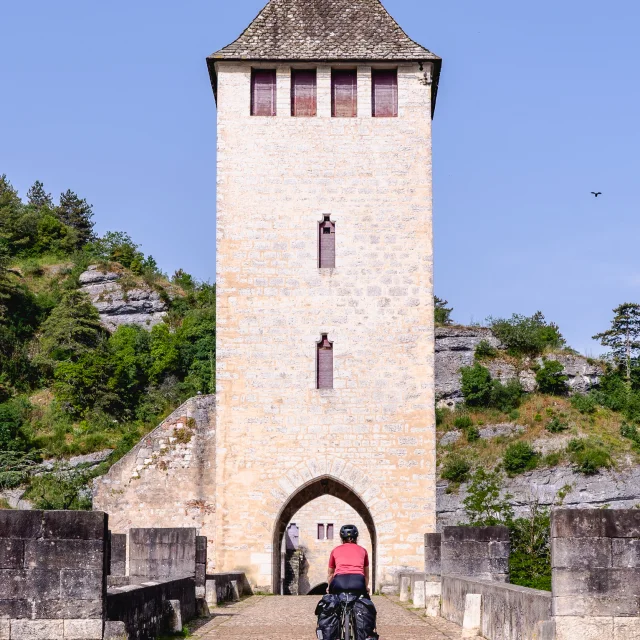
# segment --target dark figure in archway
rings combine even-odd
[[[328,583],[324,582],[317,585],[308,591],[307,595],[314,596],[322,596],[326,594],[328,586]]]

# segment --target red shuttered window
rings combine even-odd
[[[316,74],[316,70],[299,70],[293,69],[291,77],[291,100],[292,116],[303,117],[316,116],[317,107]]]
[[[334,536],[334,525],[330,523],[326,525],[326,537],[328,540],[332,540]]]
[[[276,116],[276,70],[252,70],[251,89],[251,115],[256,116]]]
[[[357,117],[357,70],[332,70],[332,117]]]
[[[335,268],[335,223],[331,222],[329,215],[325,215],[323,220],[319,225],[319,268]]]
[[[317,389],[333,389],[333,343],[328,340],[328,334],[322,334],[322,338],[320,342],[317,346]]]
[[[397,70],[372,70],[372,113],[373,117],[398,117],[398,93]]]
[[[324,525],[322,524],[317,524],[317,539],[320,540],[324,540],[325,536],[324,535]]]

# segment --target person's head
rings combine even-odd
[[[358,528],[354,525],[343,525],[340,530],[340,537],[343,543],[356,543],[359,535]]]

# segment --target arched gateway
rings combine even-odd
[[[372,552],[371,560],[373,588],[375,590],[376,549],[377,545],[375,523],[372,515],[364,501],[355,491],[339,480],[329,475],[322,475],[306,483],[295,492],[283,506],[278,514],[274,528],[273,541],[273,576],[272,589],[274,593],[279,593],[281,582],[281,549],[286,527],[298,510],[310,502],[324,495],[330,495],[340,499],[353,508],[366,524],[371,542]]]
[[[377,0],[271,0],[237,40],[208,58],[208,64],[217,104],[217,316],[215,504],[215,570],[244,570],[255,587],[277,590],[280,577],[279,551],[284,528],[297,509],[315,496],[331,493],[346,501],[363,517],[375,543],[375,586],[392,584],[399,569],[423,567],[423,534],[435,530],[435,452],[431,190],[431,123],[441,60],[406,36]]]

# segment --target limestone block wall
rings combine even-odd
[[[301,487],[327,476],[340,481],[360,497],[373,517],[377,531],[379,584],[392,583],[398,570],[405,567],[423,568],[423,533],[435,530],[435,488],[431,162],[431,86],[417,64],[398,67],[399,117],[371,118],[370,65],[358,65],[358,118],[330,118],[331,67],[317,67],[318,117],[296,118],[289,116],[290,67],[277,66],[277,116],[250,117],[250,63],[218,62],[217,249],[217,334],[216,565],[221,572],[243,566],[254,585],[270,589],[274,583],[275,531],[277,516]],[[316,344],[324,332],[334,344],[334,389],[316,390]],[[318,222],[328,213],[336,225],[336,268],[318,269]]]
[[[215,396],[199,396],[189,399],[111,468],[106,475],[96,479],[93,486],[93,507],[110,513],[110,527],[114,533],[126,533],[132,528],[167,527],[194,527],[203,535],[208,537],[210,548],[209,558],[213,560],[215,492],[214,462],[215,458]],[[209,569],[214,570],[211,562]]]
[[[108,535],[106,514],[97,512],[0,510],[0,638],[8,640],[45,639],[101,640],[103,636],[103,619],[106,595],[107,542]]]
[[[509,582],[510,537],[508,528],[504,526],[476,527],[463,526],[444,527],[441,539],[441,569],[442,575],[473,577],[479,579],[491,581]]]
[[[552,512],[552,526],[551,533],[553,610],[557,640],[593,640],[603,638],[615,640],[627,640],[640,637],[640,510],[634,509],[623,510],[601,509],[585,510],[557,509]]]
[[[304,551],[305,562],[302,568],[299,590],[300,595],[304,595],[311,589],[326,581],[329,556],[333,548],[342,543],[339,536],[340,527],[346,524],[355,524],[360,532],[358,543],[368,551],[370,561],[373,557],[371,540],[367,527],[362,519],[354,509],[338,498],[326,495],[309,502],[296,513],[291,521],[299,527],[299,545]],[[321,540],[317,539],[317,527],[319,523],[323,524],[334,523],[334,538]]]

